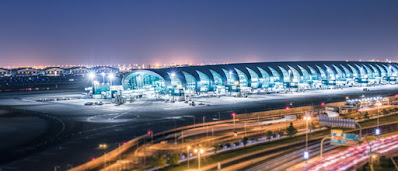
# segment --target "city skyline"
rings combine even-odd
[[[161,64],[157,63],[153,64],[131,64],[127,63],[121,64],[62,64],[34,65],[18,65],[0,66],[0,68],[8,69],[25,68],[33,68],[40,69],[56,67],[59,68],[84,67],[90,68],[95,67],[114,67],[126,69],[155,69],[173,67],[199,66],[208,65],[221,65],[240,64],[237,62],[227,63],[223,62],[225,63],[181,63]],[[348,62],[372,62],[397,63],[398,61],[389,59],[379,60],[374,59],[368,60],[363,60],[359,59],[361,60],[335,60],[335,62],[343,61]],[[280,61],[276,60],[274,61],[252,62],[243,62],[246,63],[253,63],[274,62],[298,62],[301,60],[295,60],[297,61],[292,60]],[[318,60],[316,61],[322,62],[322,61],[326,62],[330,60]]]

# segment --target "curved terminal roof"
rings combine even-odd
[[[273,62],[251,63],[222,64],[218,65],[191,66],[171,68],[153,69],[145,69],[146,72],[150,71],[165,80],[167,86],[171,85],[171,75],[172,75],[179,79],[183,86],[187,86],[187,74],[193,76],[197,83],[207,81],[214,85],[215,79],[214,71],[218,75],[222,77],[223,84],[226,85],[231,81],[247,81],[247,86],[251,87],[255,81],[259,88],[258,84],[264,84],[264,82],[305,82],[317,80],[342,80],[358,78],[369,78],[369,79],[386,76],[396,76],[398,73],[398,67],[397,63],[367,62],[326,61],[304,61],[300,62]],[[133,73],[144,70],[136,70],[126,75],[122,82],[124,86],[128,81]],[[204,73],[207,77],[200,76]],[[263,81],[258,81],[259,78]]]

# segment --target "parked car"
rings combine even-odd
[[[93,102],[87,102],[83,105],[88,106],[90,106],[94,104]]]

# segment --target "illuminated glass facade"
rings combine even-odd
[[[170,89],[189,90],[192,92],[215,92],[219,89],[227,89],[233,86],[238,88],[252,91],[257,89],[271,91],[289,88],[308,89],[330,87],[344,87],[368,84],[395,83],[398,72],[398,65],[394,63],[366,62],[319,61],[317,62],[283,62],[249,63],[217,65],[193,66],[185,67],[137,70],[130,73],[125,76],[122,83],[125,90],[135,90],[150,89],[160,93],[169,92]]]
[[[140,70],[141,71],[130,73],[132,74],[126,75],[128,76],[123,79],[123,86],[124,90],[142,90],[151,91],[159,93],[165,93],[166,91],[166,83],[164,79],[159,75],[150,71]]]

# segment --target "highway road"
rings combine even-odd
[[[305,161],[303,158],[303,154],[305,147],[304,145],[301,145],[297,151],[296,147],[286,151],[282,154],[272,159],[263,161],[257,164],[241,169],[246,171],[265,171],[263,170],[277,171],[286,170],[291,167],[297,164]],[[319,156],[320,152],[320,140],[310,144],[309,147],[310,157],[313,158]],[[384,133],[387,133],[395,131],[398,129],[397,124],[393,124],[387,125],[380,126]],[[330,151],[335,149],[340,146],[334,146],[330,145],[329,140],[324,141],[324,152]],[[368,135],[373,135],[374,131],[373,132],[374,128],[370,127],[363,130],[363,136]],[[342,164],[340,162],[333,164]],[[336,162],[339,160],[334,160],[332,161]],[[302,170],[307,171],[308,168]],[[398,136],[397,138],[393,140],[398,140]],[[358,161],[354,163],[360,163]],[[381,144],[375,143],[379,145]],[[352,147],[355,148],[357,147]],[[365,147],[360,147],[363,148]]]
[[[300,170],[305,171],[315,171],[327,169],[327,170],[340,171],[351,170],[356,168],[356,167],[369,161],[369,153],[372,152],[378,153],[382,156],[384,154],[388,152],[392,152],[398,150],[398,134],[393,136],[379,139],[369,143],[364,143],[358,146],[352,147],[340,152],[329,155],[308,165],[301,168]]]
[[[251,166],[248,168],[241,169],[243,170],[248,171],[278,171],[285,170],[290,167],[305,160],[303,157],[303,153],[305,150],[305,145],[302,145],[298,147],[294,147],[294,150],[290,149],[284,150],[284,153],[278,156],[266,161],[256,165]],[[314,157],[320,154],[320,142],[318,141],[308,146],[308,150],[310,153],[310,157]],[[332,146],[328,143],[325,142],[324,148],[324,152],[332,150],[337,148],[337,146]]]

